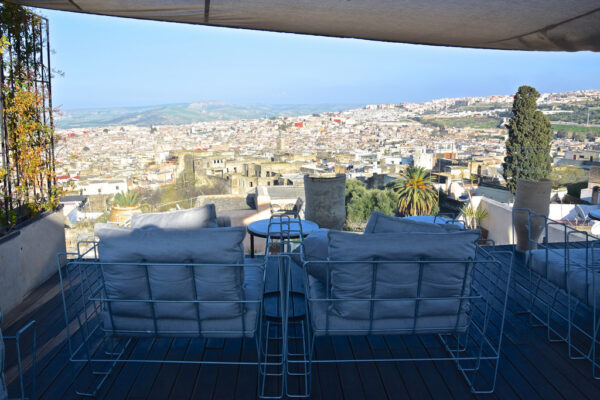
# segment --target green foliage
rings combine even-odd
[[[600,136],[600,127],[596,127],[590,126],[590,127],[578,125],[572,125],[552,124],[552,129],[557,138],[571,138],[571,137],[575,140],[583,142],[584,140],[593,141],[596,137]]]
[[[468,229],[477,229],[480,224],[482,219],[488,216],[488,212],[485,208],[479,207],[474,209],[470,203],[469,205],[465,204],[461,209],[461,211],[465,218],[465,227]]]
[[[398,211],[402,214],[407,216],[422,215],[433,215],[438,209],[438,193],[431,184],[431,177],[429,172],[425,169],[421,167],[408,167],[401,178],[394,183],[393,188],[397,193],[399,198],[398,205]]]
[[[346,180],[346,226],[349,227],[359,226],[365,224],[372,212],[377,211],[394,216],[398,201],[398,196],[393,190],[387,189],[382,190],[378,189],[369,190],[362,182],[352,179]]]
[[[504,171],[503,175],[507,183],[507,187],[514,193],[516,189],[517,179],[537,180],[548,177],[551,170],[550,146],[552,139],[552,133],[551,124],[547,116],[537,109],[537,100],[540,96],[538,91],[534,88],[529,86],[521,86],[515,96],[513,106],[513,115],[509,122],[509,135],[506,145],[507,154],[503,164]]]
[[[553,180],[553,188],[564,187],[574,183],[583,182],[587,184],[588,178],[588,172],[584,169],[579,167],[567,165],[564,165],[553,168],[549,176]]]
[[[140,195],[136,192],[132,191],[122,192],[115,195],[114,200],[115,204],[121,207],[130,207],[139,205],[141,201]]]
[[[3,200],[1,205],[4,210],[0,216],[5,225],[14,225],[43,211],[57,207],[62,192],[55,187],[54,157],[53,150],[54,133],[49,121],[51,112],[47,105],[48,95],[44,83],[40,84],[43,66],[39,58],[45,42],[41,35],[42,26],[40,18],[24,7],[3,3],[0,6],[0,56],[2,60],[2,70],[1,83],[4,136],[2,149],[4,164],[0,171],[0,176],[5,184],[0,189],[0,196]]]
[[[584,101],[580,101],[568,104],[549,104],[539,107],[543,109],[554,110],[558,109],[566,111],[565,113],[556,113],[551,116],[552,120],[555,121],[570,122],[580,124],[584,124],[588,123],[588,115],[590,124],[600,124],[600,99],[588,99]]]
[[[498,129],[503,119],[491,117],[458,117],[456,118],[418,118],[419,121],[424,124],[440,128],[448,127],[457,128],[489,129]]]
[[[572,183],[567,184],[567,193],[572,196],[578,198],[582,197],[581,196],[581,190],[587,188],[588,184],[587,180],[582,182],[578,182]]]

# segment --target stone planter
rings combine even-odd
[[[341,230],[344,225],[346,217],[345,202],[345,188],[346,178],[345,174],[339,174],[331,177],[311,176],[305,174],[304,178],[305,196],[306,200],[305,213],[305,219],[315,222],[322,228]]]
[[[120,207],[122,206],[113,205],[110,213],[109,220],[111,222],[121,225],[128,221],[132,215],[137,213],[141,213],[140,205],[132,206]]]
[[[34,290],[57,272],[57,262],[56,253],[65,252],[65,226],[62,208],[56,210],[43,213],[19,225],[9,234],[0,238],[0,308],[6,315],[17,305],[21,303],[27,294]]]
[[[537,248],[536,243],[529,243],[529,236],[534,240],[538,241],[544,229],[544,219],[539,217],[531,217],[531,233],[529,230],[529,212],[516,210],[517,209],[528,209],[536,213],[548,216],[552,186],[552,181],[548,179],[542,179],[538,182],[518,179],[515,200],[513,207],[513,220],[516,239],[516,246],[517,250],[523,252],[528,250]]]

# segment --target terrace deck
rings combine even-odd
[[[530,326],[528,316],[519,313],[527,303],[520,289],[510,292],[504,340],[496,390],[492,395],[474,396],[452,362],[329,364],[314,365],[312,381],[314,399],[382,399],[386,398],[435,399],[464,399],[476,397],[510,399],[520,398],[533,399],[596,399],[600,398],[600,382],[592,379],[590,362],[568,359],[566,344],[547,342],[545,329]],[[248,366],[177,365],[155,364],[119,364],[98,395],[102,399],[143,399],[166,398],[181,399],[194,398],[205,399],[256,398],[256,367]],[[38,396],[42,399],[68,399],[77,397],[75,389],[81,389],[89,379],[89,368],[69,364],[65,336],[65,326],[58,276],[54,276],[5,318],[3,330],[9,335],[32,319],[37,320],[39,361],[38,368]],[[252,343],[235,339],[219,340],[179,339],[140,340],[128,351],[135,356],[170,359],[201,357],[205,360],[246,359],[254,350]],[[412,336],[384,337],[336,337],[319,343],[316,349],[317,355],[339,357],[361,357],[411,354],[417,356],[442,350],[426,339]],[[10,393],[16,393],[15,367],[16,355],[9,347],[7,351],[7,380],[12,381]],[[524,282],[526,272],[522,262],[517,260],[514,268],[516,283]],[[509,257],[503,257],[502,262],[509,263]],[[273,285],[274,279],[269,279],[268,285]]]

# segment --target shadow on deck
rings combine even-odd
[[[517,260],[514,269],[516,285],[510,294],[497,386],[494,395],[475,396],[470,393],[468,385],[452,362],[431,362],[318,364],[314,366],[312,381],[312,398],[337,399],[431,398],[440,399],[463,399],[477,397],[511,399],[547,399],[600,398],[600,382],[592,379],[590,362],[569,359],[565,343],[548,343],[545,329],[531,326],[528,316],[519,312],[526,306],[527,301],[519,283],[523,284],[528,276],[522,261]],[[98,395],[101,399],[156,399],[172,398],[243,399],[256,397],[256,366],[227,366],[130,363],[118,365]],[[58,279],[57,274],[5,317],[3,330],[8,336],[34,318],[38,324],[38,397],[44,399],[63,399],[76,398],[75,389],[83,389],[90,378],[88,368],[69,363],[63,310]],[[161,359],[246,360],[254,358],[254,343],[238,339],[161,339],[139,339],[127,350],[130,357]],[[387,336],[357,337],[335,337],[319,341],[316,348],[317,356],[334,358],[402,356],[431,356],[443,349],[433,338],[412,336]],[[7,375],[11,393],[17,393],[16,353],[7,347]],[[266,290],[274,289],[276,278],[269,273]],[[511,250],[510,246],[500,246],[502,250]],[[506,257],[503,262],[511,261]]]

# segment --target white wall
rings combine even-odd
[[[0,308],[5,314],[22,302],[26,295],[39,286],[58,271],[57,268],[56,253],[65,251],[64,217],[62,209],[48,214],[24,226],[13,236],[9,235],[0,241]]]
[[[515,244],[512,223],[512,206],[507,204],[498,202],[482,196],[474,196],[473,200],[476,207],[483,207],[488,211],[488,215],[481,222],[481,227],[488,230],[488,238],[494,240],[497,245]],[[574,205],[551,204],[550,211],[550,219],[554,220],[561,219],[573,219],[571,218],[564,218],[575,214]],[[565,242],[565,227],[553,224],[549,224],[548,238],[549,242]],[[578,233],[568,228],[568,232],[574,232],[569,237],[569,241],[585,240],[585,235]],[[589,208],[598,208],[594,206],[586,206],[585,213],[589,212]]]

